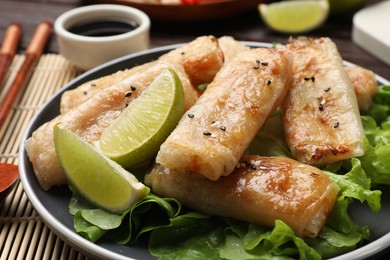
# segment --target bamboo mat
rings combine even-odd
[[[17,187],[8,197],[0,209],[0,259],[87,259],[86,257],[65,243],[54,234],[42,221],[25,194],[21,182],[19,182]],[[37,109],[61,87],[82,72],[78,70],[59,55],[51,54],[47,54],[42,56],[28,84],[26,85],[17,98],[12,109],[0,131],[0,162],[4,162],[18,164],[18,150],[20,142],[26,128]],[[2,99],[11,82],[15,76],[17,71],[24,59],[24,55],[17,55],[12,63],[3,88],[0,98]]]

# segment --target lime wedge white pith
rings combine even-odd
[[[145,91],[136,99],[130,103],[117,120],[104,130],[99,141],[95,143],[102,152],[126,168],[134,167],[150,159],[157,154],[160,146],[174,129],[184,112],[184,94],[180,79],[174,71],[170,69],[161,73]]]
[[[59,124],[54,127],[54,140],[56,152],[60,164],[64,171],[69,183],[86,199],[99,207],[111,212],[119,213],[129,208],[138,201],[145,197],[149,193],[150,189],[142,183],[138,181],[138,179],[115,162],[111,160],[98,151],[94,146],[86,142],[76,135]]]
[[[267,4],[260,4],[258,7],[260,14],[264,22],[271,28],[276,31],[284,33],[303,33],[308,32],[317,28],[324,23],[328,16],[329,12],[329,7],[328,0],[294,0],[290,1],[284,1]]]

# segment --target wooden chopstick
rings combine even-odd
[[[45,20],[39,24],[26,50],[25,54],[25,58],[14,80],[8,90],[0,106],[0,127],[2,126],[7,116],[12,105],[23,85],[27,83],[42,53],[51,32],[51,25],[52,25],[50,21]]]
[[[19,40],[21,35],[21,27],[19,23],[15,22],[14,22],[9,25],[7,29],[1,46],[0,53],[0,91],[2,90],[3,82],[6,76],[9,67],[12,61],[17,49]]]

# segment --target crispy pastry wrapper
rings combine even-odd
[[[290,42],[286,48],[294,54],[293,77],[289,91],[282,105],[282,115],[286,140],[294,157],[298,160],[316,166],[321,166],[361,155],[365,152],[362,147],[362,140],[364,133],[361,121],[357,99],[350,79],[343,65],[342,59],[335,44],[328,38],[313,39],[301,37]]]
[[[317,168],[289,158],[253,156],[246,156],[241,159],[238,167],[228,176],[221,177],[216,182],[195,174],[189,173],[182,174],[158,164],[157,163],[145,177],[145,184],[151,187],[153,193],[163,197],[173,197],[188,207],[209,214],[229,217],[259,225],[273,227],[276,219],[282,220],[291,227],[298,236],[316,237],[326,222],[333,208],[339,189],[322,171]]]
[[[168,168],[173,169],[178,172],[195,172],[212,180],[216,180],[222,176],[229,175],[234,169],[238,161],[267,118],[279,105],[287,92],[292,68],[292,58],[290,54],[284,51],[273,49],[259,48],[242,52],[223,67],[218,73],[212,82],[198,100],[183,117],[176,128],[162,145],[155,161]]]

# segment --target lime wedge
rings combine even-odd
[[[97,206],[110,212],[119,213],[129,208],[148,194],[150,189],[142,183],[138,181],[138,179],[115,162],[111,160],[98,151],[94,146],[84,141],[77,135],[58,124],[54,128],[54,140],[57,156],[61,166],[69,183],[73,187],[86,199]]]
[[[328,16],[329,12],[329,5],[327,0],[293,0],[291,1],[284,1],[267,4],[261,4],[258,6],[259,12],[264,22],[271,28],[276,31],[284,33],[304,33],[315,29],[322,25]]]
[[[184,112],[184,94],[180,79],[174,71],[170,69],[161,73],[152,83],[137,99],[133,100],[117,119],[108,127],[103,132],[100,140],[95,143],[100,150],[106,155],[126,168],[134,167],[148,161],[156,155],[161,145],[177,125]]]

